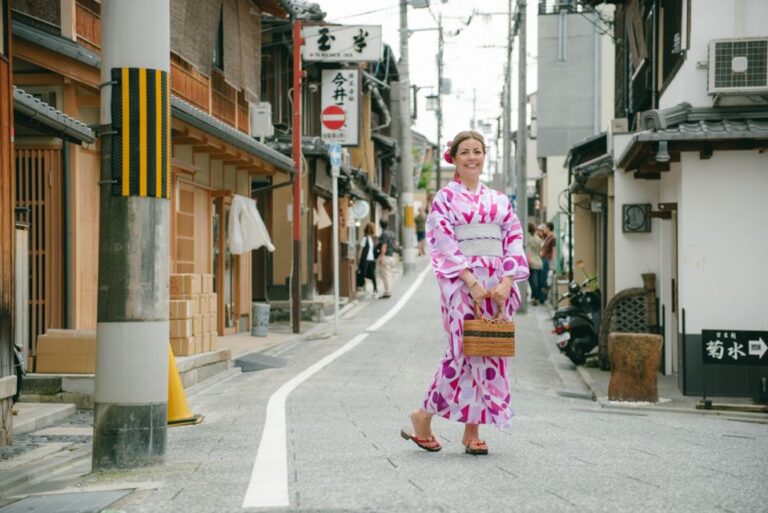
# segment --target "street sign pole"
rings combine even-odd
[[[302,160],[301,107],[301,82],[302,74],[301,49],[303,42],[301,34],[302,21],[294,18],[292,31],[293,53],[293,145],[294,176],[292,205],[293,225],[293,240],[291,286],[291,313],[292,333],[300,333],[301,301],[301,236]]]
[[[338,211],[339,207],[338,188],[338,178],[340,173],[341,157],[341,146],[338,144],[333,144],[329,146],[330,160],[332,172],[332,207],[333,211],[332,216],[333,224],[332,228],[333,248],[333,278],[334,300],[334,320],[335,332],[338,336],[339,330],[339,226]]]

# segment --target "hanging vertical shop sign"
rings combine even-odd
[[[357,146],[359,142],[359,110],[358,106],[359,84],[359,69],[333,69],[322,71],[321,120],[321,136],[326,142],[339,144],[345,146]]]
[[[382,31],[381,26],[365,25],[348,26],[340,25],[313,25],[302,27],[302,36],[305,40],[305,45],[302,46],[302,58],[307,61],[342,62],[379,61],[382,55]]]

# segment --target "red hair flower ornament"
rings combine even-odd
[[[453,164],[453,158],[451,155],[451,151],[452,141],[448,141],[447,145],[448,147],[445,151],[443,157],[446,162],[450,164]]]

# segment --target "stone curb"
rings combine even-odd
[[[662,404],[646,405],[630,404],[624,405],[608,399],[607,391],[600,389],[592,378],[588,371],[581,366],[575,367],[585,384],[592,392],[601,408],[608,409],[638,412],[649,412],[647,411],[659,412],[718,416],[750,420],[762,420],[768,423],[768,415],[757,413],[728,411],[708,410],[701,410],[684,406],[677,406],[673,404],[666,406]]]

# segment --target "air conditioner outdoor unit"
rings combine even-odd
[[[712,95],[728,94],[737,95],[757,95],[768,94],[768,38],[742,38],[738,39],[710,40],[709,49],[708,74],[708,93]]]
[[[249,113],[250,119],[250,137],[266,137],[274,135],[274,128],[272,124],[272,117],[271,104],[268,102],[261,102],[257,103],[250,103]]]

